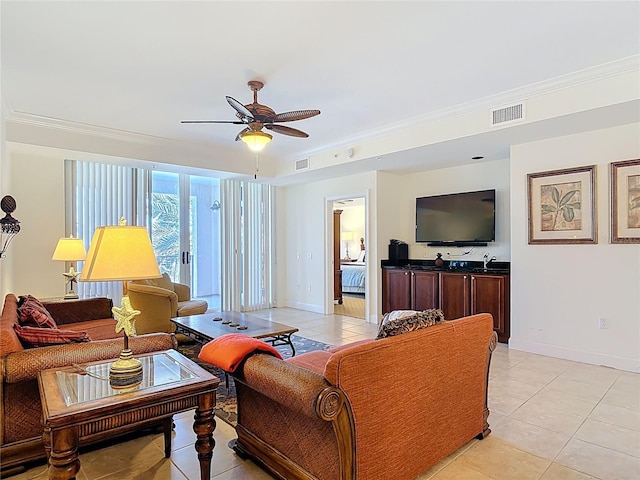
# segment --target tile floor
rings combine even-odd
[[[473,440],[420,476],[418,480],[593,480],[640,480],[640,375],[627,372],[511,350],[500,343],[493,356],[490,375],[489,403],[492,434],[482,441]],[[172,480],[199,479],[199,466],[194,448],[195,436],[192,430],[193,412],[186,412],[176,416],[171,459],[164,459],[162,435],[151,435],[82,454],[78,480],[138,480],[153,479]],[[284,308],[256,312],[260,316],[299,327],[299,335],[336,345],[374,336],[377,327],[353,317],[331,316]],[[211,470],[211,480],[268,479],[272,478],[251,462],[238,459],[226,444],[235,437],[233,428],[219,420],[214,435],[216,443]],[[45,466],[38,466],[11,479],[46,479]]]

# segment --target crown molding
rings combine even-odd
[[[438,121],[446,118],[469,113],[482,109],[489,109],[567,89],[640,70],[640,55],[634,55],[598,65],[574,72],[481,98],[436,111],[413,117],[350,137],[328,145],[322,148],[302,152],[286,159],[290,161],[323,153],[339,148],[344,148],[369,139],[395,133],[410,127],[414,127]]]

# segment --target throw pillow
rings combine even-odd
[[[30,348],[69,343],[83,342],[87,342],[91,340],[86,332],[79,331],[65,330],[54,328],[42,328],[27,326],[21,326],[14,323],[14,328],[18,337],[25,348]]]
[[[270,354],[278,358],[282,359],[281,354],[272,346],[258,339],[241,334],[225,334],[209,342],[203,346],[198,356],[199,359],[216,366],[227,372],[234,372],[245,358],[255,353],[262,352]]]
[[[27,326],[56,329],[57,325],[56,322],[41,302],[36,298],[30,295],[21,296],[18,305],[18,320],[20,325]]]
[[[444,315],[441,309],[430,309],[423,311],[395,311],[385,314],[381,323],[376,339],[380,339],[422,329],[427,327],[445,322]]]

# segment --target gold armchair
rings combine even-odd
[[[128,294],[132,307],[141,312],[136,318],[136,330],[138,334],[161,332],[174,333],[175,326],[170,320],[171,318],[205,313],[208,308],[207,302],[203,300],[191,299],[190,287],[183,284],[172,282],[168,274],[164,273],[162,278],[146,280],[137,280],[128,282]]]

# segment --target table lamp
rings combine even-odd
[[[95,231],[79,281],[123,281],[122,306],[112,308],[117,323],[115,328],[116,334],[124,329],[124,347],[118,360],[111,365],[109,375],[111,388],[128,388],[141,382],[142,378],[142,364],[134,358],[129,347],[129,337],[135,336],[135,318],[140,312],[132,308],[127,293],[126,281],[159,278],[161,275],[149,235],[145,227],[137,226],[126,226],[126,221],[122,219],[119,226],[108,226],[98,227]]]
[[[345,242],[346,252],[345,260],[350,260],[349,251],[349,242],[353,240],[353,232],[349,231],[344,231],[346,232],[342,232],[342,238]]]
[[[80,272],[75,271],[73,262],[84,260],[86,257],[86,251],[82,239],[74,238],[72,235],[68,238],[61,238],[58,242],[53,254],[52,259],[58,261],[72,262],[68,272],[62,274],[66,279],[66,283],[69,284],[69,288],[64,297],[66,299],[78,299],[78,294],[74,292],[73,285],[77,282],[77,278],[80,274]]]

